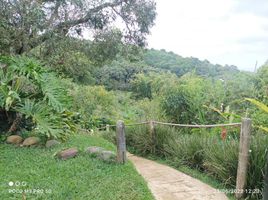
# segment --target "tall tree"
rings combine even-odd
[[[146,44],[145,38],[153,24],[156,14],[156,9],[154,0],[0,0],[0,37],[2,38],[0,42],[0,53],[11,54],[9,53],[21,54],[30,50],[56,36],[63,37],[69,35],[82,34],[83,30],[87,29],[96,30],[104,30],[111,27],[118,26],[122,33],[125,42],[142,46]]]

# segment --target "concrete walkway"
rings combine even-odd
[[[137,170],[144,178],[147,182],[150,189],[156,200],[228,200],[227,196],[223,193],[217,192],[217,190],[206,184],[185,174],[178,171],[170,167],[157,163],[153,161],[149,160],[129,154],[128,155],[128,159],[132,161],[135,166]]]

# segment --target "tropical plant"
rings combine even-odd
[[[54,73],[50,72],[37,61],[26,57],[6,57],[0,56],[0,67],[1,65],[0,74],[1,81],[0,88],[0,115],[8,125],[5,131],[12,133],[17,131],[24,127],[25,129],[27,124],[31,124],[27,128],[31,130],[35,134],[51,138],[59,138],[64,139],[67,134],[75,130],[75,126],[72,122],[72,113],[67,110],[71,100],[66,91],[61,85],[61,81]]]
[[[256,106],[257,106],[257,108],[266,113],[267,115],[268,113],[268,106],[267,106],[263,103],[255,99],[249,98],[245,98],[246,101],[248,101]],[[255,119],[256,123],[257,123],[256,126],[266,132],[268,132],[268,127],[264,126],[266,125],[260,124],[258,119]]]

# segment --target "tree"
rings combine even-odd
[[[149,98],[147,99],[152,99],[152,81],[153,81],[150,76],[146,76],[142,73],[138,74],[137,74],[135,78],[131,83],[132,85],[132,89],[134,97],[138,99]]]
[[[1,39],[0,44],[1,48],[0,53],[11,54],[9,53],[21,54],[29,51],[54,37],[64,37],[68,35],[82,35],[83,30],[101,30],[121,24],[125,26],[121,30],[125,42],[141,46],[145,45],[145,37],[154,23],[156,12],[155,2],[152,0],[102,0],[52,0],[0,0],[0,35]]]
[[[259,68],[256,75],[256,80],[254,82],[256,90],[258,93],[258,97],[260,100],[264,100],[268,95],[268,60],[264,65]]]
[[[50,68],[58,74],[63,77],[72,78],[73,81],[77,83],[88,84],[94,84],[95,82],[93,75],[94,68],[96,67],[92,61],[89,57],[89,51],[92,42],[88,40],[82,40],[75,38],[69,37],[65,37],[57,40],[58,41],[53,41],[53,47],[52,45],[42,48],[37,48],[29,53],[29,55],[36,58],[46,64],[46,66]]]
[[[96,83],[99,85],[103,85],[109,90],[129,90],[131,86],[131,81],[134,77],[135,75],[144,71],[147,69],[145,64],[141,62],[130,62],[124,59],[118,59],[120,60],[115,60],[108,65],[106,65],[96,70],[95,75]]]

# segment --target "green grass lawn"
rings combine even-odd
[[[43,147],[36,147],[24,148],[0,143],[0,199],[28,199],[75,200],[86,200],[90,199],[99,200],[111,200],[115,199],[126,200],[153,199],[153,198],[144,180],[136,171],[130,161],[123,165],[112,163],[106,163],[90,156],[82,152],[86,146],[101,146],[108,150],[116,151],[114,145],[99,137],[82,135],[77,135],[72,137],[69,141],[54,148],[48,150]],[[56,159],[52,156],[58,151],[68,147],[78,147],[81,151],[79,156],[65,161]],[[11,181],[17,184],[24,184],[19,186],[8,186]],[[23,189],[26,194],[21,194]]]

